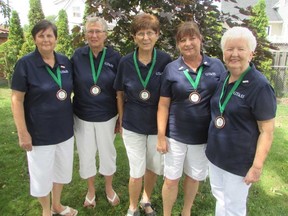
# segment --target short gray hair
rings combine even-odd
[[[224,47],[228,39],[235,39],[242,38],[246,40],[248,44],[250,51],[254,52],[256,48],[257,44],[256,38],[255,37],[251,31],[247,28],[245,27],[241,27],[237,26],[229,29],[224,33],[221,39],[221,48],[223,52],[224,48]]]
[[[88,16],[87,16],[85,25],[84,30],[86,31],[87,29],[87,25],[93,23],[100,23],[103,28],[103,31],[107,31],[108,30],[108,26],[106,21],[102,18],[95,15],[96,14],[92,14]]]

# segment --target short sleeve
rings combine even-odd
[[[16,64],[14,68],[13,77],[12,75],[11,89],[23,92],[26,92],[28,87],[27,74],[27,68],[25,62],[21,58]]]
[[[276,115],[276,106],[277,108],[276,97],[274,91],[271,85],[267,83],[261,88],[260,88],[256,95],[254,103],[253,102],[252,112],[257,120],[260,121],[268,120],[274,118]]]

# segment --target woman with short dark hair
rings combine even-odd
[[[46,20],[42,20],[35,25],[32,30],[32,34],[36,47],[35,51],[28,54],[21,58],[16,64],[12,80],[12,111],[17,129],[20,147],[26,151],[27,155],[30,179],[30,192],[32,196],[37,197],[42,207],[42,216],[50,216],[55,213],[62,215],[76,216],[78,211],[68,206],[62,206],[60,201],[63,184],[69,183],[72,178],[74,145],[73,130],[73,114],[70,96],[72,91],[72,66],[69,60],[66,56],[56,53],[54,50],[57,40],[57,29],[55,25]],[[50,193],[52,192],[52,203],[50,205]]]

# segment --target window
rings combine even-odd
[[[72,9],[73,13],[73,17],[81,17],[80,7],[73,7]]]

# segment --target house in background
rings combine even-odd
[[[269,24],[269,25],[267,29],[268,39],[271,43],[276,44],[284,44],[288,45],[288,12],[287,14],[288,8],[288,0],[266,0],[266,13],[268,18]],[[235,6],[237,6],[241,8],[246,8],[250,6],[255,6],[253,5],[257,4],[258,0],[250,0],[248,1],[238,0],[237,3],[222,1],[221,4],[221,9],[224,13],[228,13],[228,12],[232,15],[237,15],[240,19],[244,19],[248,17],[244,15],[239,13],[239,9],[235,8]]]
[[[0,44],[4,43],[6,40],[7,42],[9,30],[3,26],[0,26]]]
[[[81,25],[83,21],[84,12],[85,8],[85,0],[53,0],[53,3],[57,9],[57,12],[55,10],[55,14],[59,14],[58,13],[61,9],[64,9],[66,11],[68,19],[69,28],[70,30],[76,25]]]
[[[83,22],[83,18],[85,10],[85,0],[53,0],[53,5],[54,3],[55,8],[57,8],[57,12],[54,13],[57,14],[58,14],[59,10],[63,9],[66,11],[68,18],[68,20],[70,32],[76,24],[77,25],[81,26]],[[108,29],[111,30],[115,27],[116,23],[115,19],[114,21],[110,23],[108,21]]]
[[[277,71],[276,75],[274,79],[275,86],[275,90],[282,93],[287,96],[288,94],[288,12],[288,0],[265,0],[266,4],[266,12],[268,19],[269,25],[267,29],[268,40],[276,47],[278,47],[278,50],[271,50],[273,54],[274,59],[273,64],[273,68]],[[237,16],[241,19],[247,19],[248,17],[244,15],[239,13],[239,9],[235,8],[235,6],[242,8],[246,8],[250,6],[257,4],[258,0],[250,0],[246,1],[242,0],[237,0],[237,3],[222,1],[220,7],[222,12]]]

